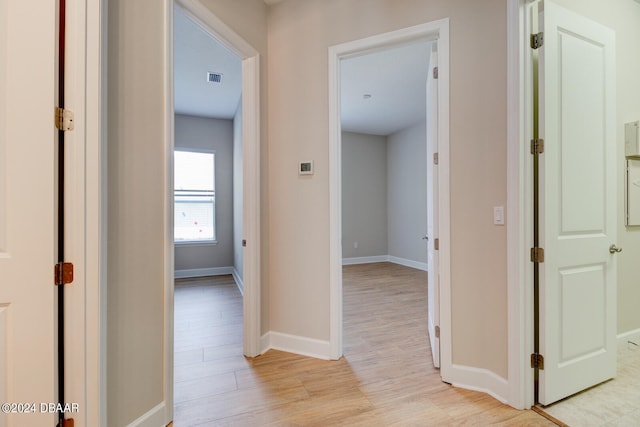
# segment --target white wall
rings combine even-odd
[[[616,129],[617,133],[618,201],[618,240],[615,245],[623,248],[623,252],[616,255],[618,264],[618,333],[622,333],[640,330],[640,311],[637,306],[640,299],[640,287],[637,282],[640,275],[640,227],[626,227],[624,220],[624,177],[625,162],[624,123],[640,119],[640,4],[633,0],[612,0],[605,2],[594,0],[555,0],[558,4],[615,30],[616,34],[616,56],[617,112]]]
[[[427,264],[427,242],[421,238],[427,234],[427,196],[426,149],[426,121],[388,136],[387,143],[388,205],[388,254],[392,257]]]
[[[387,138],[383,136],[370,135],[347,132],[342,132],[342,240],[343,258],[356,258],[388,255],[387,236]],[[354,247],[356,242],[358,247]]]
[[[233,266],[237,276],[242,281],[243,279],[243,249],[242,245],[243,233],[243,170],[242,119],[242,105],[240,102],[233,121],[233,225]]]
[[[109,0],[108,5],[108,60],[107,163],[107,304],[107,408],[103,408],[109,426],[125,426],[156,408],[161,409],[166,397],[164,387],[164,342],[167,266],[170,262],[169,211],[166,204],[170,173],[166,157],[170,149],[170,97],[167,89],[165,69],[167,35],[165,22],[172,9],[168,3],[155,0]],[[164,419],[164,413],[160,410],[158,426]]]
[[[454,364],[486,369],[503,378],[507,378],[507,307],[506,228],[492,225],[492,206],[504,205],[506,198],[506,85],[507,79],[506,0],[286,0],[268,8],[269,142],[269,187],[270,327],[273,331],[327,341],[330,335],[329,260],[328,79],[328,47],[366,37],[448,17],[450,21],[450,49],[451,245],[452,351]],[[316,172],[312,179],[300,180],[296,172],[299,160],[315,160]],[[478,49],[478,40],[482,40],[482,49]]]
[[[175,245],[175,270],[178,272],[186,270],[203,270],[221,267],[230,267],[234,265],[234,204],[233,193],[234,171],[234,121],[229,120],[198,117],[175,114],[175,149],[215,150],[215,171],[216,209],[215,216],[216,244],[185,244],[181,243]]]

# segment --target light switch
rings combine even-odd
[[[503,225],[505,224],[504,217],[504,207],[500,206],[493,208],[493,221],[494,225]]]

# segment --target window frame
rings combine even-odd
[[[176,232],[175,234],[176,222],[175,217],[173,223],[173,243],[177,246],[210,246],[218,244],[217,234],[217,206],[216,175],[217,166],[216,163],[216,149],[205,149],[186,147],[174,147],[173,153],[174,157],[173,166],[174,171],[173,182],[173,202],[174,216],[175,216],[176,196],[175,180],[176,168],[175,152],[184,152],[202,154],[211,154],[213,157],[213,234],[213,239],[187,240],[176,240]]]

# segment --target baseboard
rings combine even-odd
[[[232,273],[234,279],[241,294],[244,296],[244,285],[243,281],[238,272],[234,267]]]
[[[618,346],[624,346],[628,344],[628,341],[631,341],[635,343],[640,345],[640,329],[636,329],[634,330],[628,331],[617,335]]]
[[[363,264],[383,262],[390,262],[401,265],[425,271],[427,271],[428,267],[427,263],[420,262],[411,260],[388,255],[380,255],[378,256],[361,257],[349,258],[343,258],[342,265],[350,265]]]
[[[127,427],[153,427],[164,426],[167,424],[167,420],[165,418],[165,402],[162,402],[156,406],[146,413],[128,425]]]
[[[490,395],[501,402],[506,404],[508,403],[509,385],[507,380],[488,370],[461,365],[453,364],[451,369],[450,382],[453,386],[465,389],[482,392]]]
[[[331,351],[329,341],[320,340],[314,339],[282,333],[270,331],[261,337],[261,345],[263,353],[270,349],[277,350],[325,360],[331,360]]]
[[[343,258],[342,265],[350,265],[363,264],[383,262],[388,262],[389,260],[388,255],[381,255],[379,256],[360,257],[350,258]]]
[[[195,269],[191,269],[175,270],[174,275],[175,278],[186,278],[201,277],[222,275],[226,275],[233,274],[233,266],[227,267],[205,268]]]
[[[420,262],[393,256],[388,256],[388,261],[397,264],[405,266],[424,271],[428,271],[428,267],[427,263]]]

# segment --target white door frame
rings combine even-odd
[[[440,240],[440,306],[441,376],[445,382],[452,369],[451,330],[450,255],[449,128],[449,20],[447,18],[329,47],[328,55],[329,99],[329,143],[330,239],[330,358],[339,359],[343,354],[342,279],[342,250],[341,161],[340,60],[401,44],[419,40],[437,40],[439,69],[438,141],[439,157],[439,229],[437,233]]]
[[[244,250],[243,278],[244,284],[243,309],[243,351],[246,356],[255,357],[261,353],[260,340],[260,278],[260,147],[260,72],[258,51],[218,18],[198,0],[174,0],[187,14],[195,22],[206,32],[242,59],[242,106],[243,158],[243,238],[248,242]],[[166,71],[172,83],[172,64]],[[169,292],[173,292],[173,281],[171,281]]]

